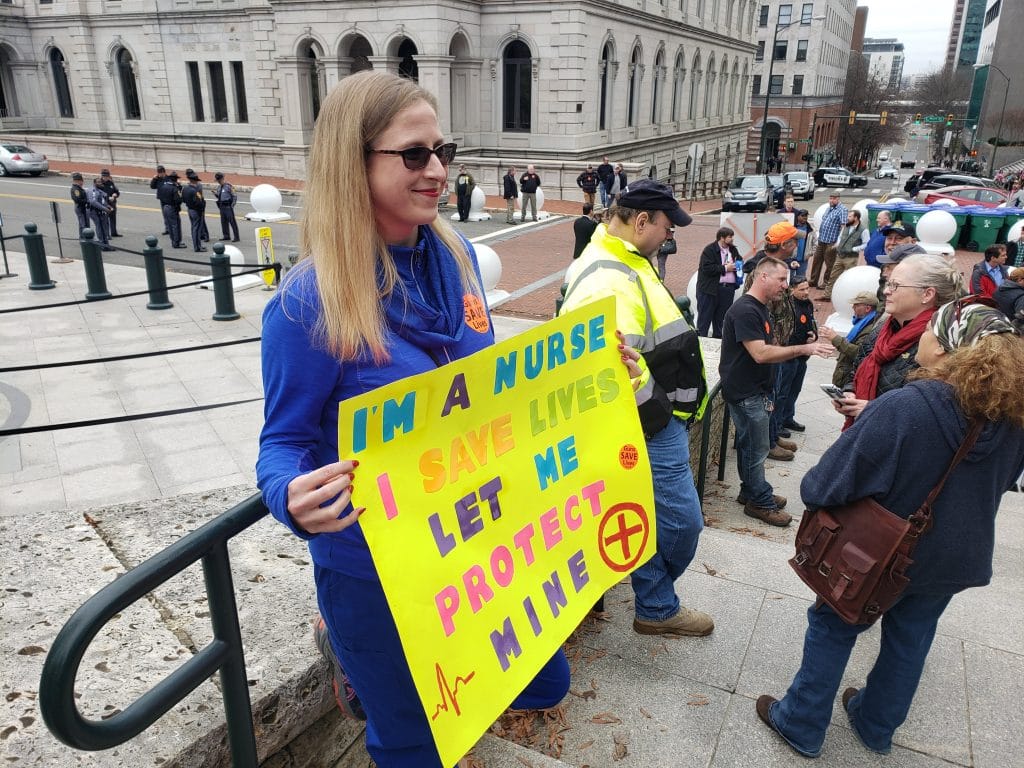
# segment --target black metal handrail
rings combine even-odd
[[[96,593],[79,607],[59,632],[46,659],[40,681],[40,709],[46,726],[61,742],[80,750],[100,750],[116,747],[144,731],[215,672],[220,674],[229,742],[234,767],[257,766],[257,754],[242,644],[227,546],[228,540],[269,514],[259,494],[255,494],[142,563]],[[80,664],[92,640],[110,619],[200,559],[202,564],[214,638],[206,647],[118,714],[101,721],[84,719],[76,706],[74,688]]]
[[[715,398],[721,394],[721,381],[714,386],[709,394],[707,404],[704,411],[706,423],[702,426],[699,462],[696,485],[698,495],[701,505],[703,506],[711,430],[710,429],[710,417]],[[728,445],[729,423],[729,412],[727,404],[723,409],[722,431],[718,467],[718,481],[724,480]]]

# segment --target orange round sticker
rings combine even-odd
[[[639,457],[637,447],[631,444],[626,444],[620,449],[619,456],[619,461],[621,466],[626,469],[632,469],[637,465]]]
[[[769,335],[770,335],[771,331],[770,325],[768,321],[765,321],[764,327],[765,329],[765,333]]]
[[[486,332],[489,328],[489,321],[487,313],[480,298],[473,294],[466,294],[464,297],[464,311],[466,324],[475,331],[482,333]]]
[[[807,319],[806,315],[802,314],[800,317],[800,322],[801,324],[805,324],[807,323]]]

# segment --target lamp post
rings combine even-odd
[[[763,173],[764,171],[767,142],[766,132],[771,92],[774,63],[775,59],[774,55],[780,30],[789,28],[790,26],[802,24],[802,18],[785,23],[777,22],[774,29],[771,48],[769,52],[769,67],[766,85],[765,100],[762,121],[758,163],[757,164],[757,173]],[[809,21],[824,20],[825,16],[813,16]]]
[[[992,178],[995,157],[1001,138],[1001,132],[1008,95],[1009,88],[1011,80],[1009,76],[998,67],[991,63],[986,66],[997,71],[1006,81],[1006,86],[1004,92],[1004,96],[996,136],[996,141],[991,154],[988,171],[988,176]]]

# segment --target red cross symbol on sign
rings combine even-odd
[[[598,533],[598,543],[600,555],[605,563],[611,570],[622,573],[628,572],[636,566],[644,552],[650,533],[650,525],[647,513],[638,503],[623,502],[613,506],[607,510],[600,523]]]

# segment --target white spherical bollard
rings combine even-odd
[[[958,207],[958,203],[952,200],[948,199],[938,199],[929,204],[932,206],[951,207]]]
[[[688,282],[685,295],[689,298],[691,307],[693,308],[694,314],[696,317],[697,299],[696,285],[698,276],[695,272]]]
[[[814,231],[816,232],[820,230],[823,217],[829,207],[829,203],[824,203],[816,210],[811,219]]]
[[[870,198],[866,198],[860,200],[853,204],[852,209],[860,212],[862,222],[866,225],[868,221],[868,211],[867,206],[870,204],[875,204],[879,201]]]
[[[850,314],[851,300],[859,293],[866,291],[875,293],[878,288],[880,270],[875,267],[862,265],[847,270],[841,274],[833,287],[832,294],[832,302],[839,316],[845,316]]]
[[[482,281],[482,286],[484,290],[488,305],[492,309],[509,298],[509,292],[496,288],[501,278],[503,270],[499,255],[490,247],[483,244],[475,244],[474,249],[476,253]]]
[[[956,231],[956,222],[953,216],[948,211],[940,210],[933,210],[924,214],[916,224],[917,239],[924,244],[944,244],[950,242]]]
[[[1019,240],[1024,229],[1024,218],[1014,224],[1008,231],[1007,242],[1011,242]]]
[[[245,258],[243,253],[239,248],[232,244],[224,243],[224,254],[228,256],[232,267],[240,267],[245,265]]]
[[[539,186],[535,194],[537,215],[537,219],[545,218],[550,215],[543,211],[545,201],[543,191]],[[523,194],[521,190],[517,199],[517,204],[519,209],[514,215],[514,219],[525,221],[523,217]]]
[[[487,197],[480,186],[475,186],[471,194],[470,209],[470,218],[472,219],[475,213],[478,215],[482,213]]]
[[[292,217],[288,214],[280,211],[282,204],[282,195],[276,187],[270,184],[258,184],[250,193],[249,201],[255,210],[246,214],[245,218],[252,221],[271,222],[287,220]]]

